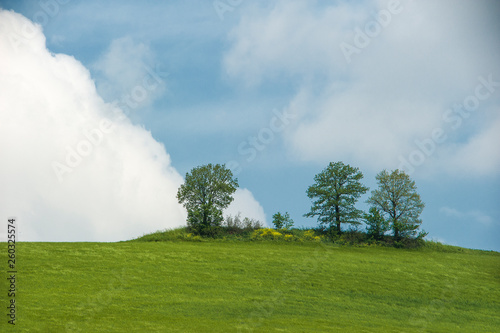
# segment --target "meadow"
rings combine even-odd
[[[17,318],[15,328],[8,324],[4,313],[0,331],[33,332],[500,332],[500,253],[464,249],[436,244],[417,249],[400,249],[376,246],[338,246],[321,242],[215,241],[177,241],[153,242],[135,241],[112,243],[17,243]],[[2,308],[6,314],[8,281],[2,278]]]

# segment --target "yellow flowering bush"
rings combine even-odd
[[[314,230],[308,230],[302,233],[300,231],[293,234],[290,232],[280,232],[274,229],[268,228],[255,230],[251,235],[251,240],[269,240],[278,241],[276,240],[291,242],[302,242],[306,241],[313,242],[320,242],[323,240],[323,236],[317,236]]]
[[[314,232],[313,230],[307,230],[304,234],[303,236],[304,240],[314,240],[315,237]]]
[[[318,242],[322,240],[322,236],[316,236],[314,230],[307,230],[303,235],[303,240],[308,241],[316,241]]]
[[[263,228],[265,229],[258,229],[254,231],[251,237],[252,240],[260,240],[265,239],[276,240],[283,239],[283,235],[279,232],[273,229],[267,228]]]
[[[193,235],[192,233],[188,233],[186,236],[186,240],[195,241],[199,241],[199,242],[203,241],[202,237],[198,235]]]

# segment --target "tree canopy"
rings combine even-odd
[[[372,191],[371,195],[367,202],[381,211],[387,217],[394,234],[394,238],[397,239],[402,236],[414,236],[418,228],[422,222],[419,217],[422,212],[425,205],[421,200],[420,196],[417,192],[417,188],[415,184],[405,172],[396,169],[389,174],[385,169],[376,176],[378,184],[378,188]]]
[[[359,182],[363,177],[362,172],[357,168],[352,167],[341,162],[330,163],[325,169],[314,177],[315,183],[308,188],[307,192],[307,196],[313,200],[311,211],[303,216],[310,217],[317,216],[321,226],[328,227],[331,232],[336,225],[336,231],[341,234],[341,223],[359,224],[359,220],[362,216],[363,212],[355,208],[355,204],[361,195],[369,190]]]
[[[232,172],[223,165],[217,164],[215,165],[209,164],[193,168],[190,173],[186,174],[185,181],[178,190],[177,195],[178,202],[184,205],[188,212],[187,225],[194,231],[199,234],[210,234],[214,231],[214,227],[219,227],[223,219],[222,210],[228,207],[233,200],[232,194],[235,192],[238,186],[238,181],[233,176]]]
[[[381,240],[386,232],[389,230],[389,224],[387,220],[383,216],[379,209],[375,207],[370,207],[369,212],[364,214],[364,221],[367,226],[367,234],[377,240]]]
[[[291,218],[288,212],[285,212],[285,214],[280,214],[282,213],[278,212],[273,215],[273,223],[276,229],[289,229],[293,226],[294,222]]]

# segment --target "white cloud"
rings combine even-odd
[[[500,117],[492,120],[490,124],[485,125],[483,130],[472,137],[465,143],[456,148],[448,159],[448,169],[466,175],[474,175],[483,176],[497,173],[500,169],[500,150],[497,145],[500,141]],[[495,113],[499,114],[498,109]]]
[[[229,33],[232,46],[224,58],[225,68],[229,76],[242,78],[250,85],[256,84],[267,78],[271,78],[279,74],[285,74],[291,77],[297,75],[306,76],[320,72],[335,70],[342,71],[344,59],[335,43],[344,31],[336,29],[361,16],[354,9],[343,4],[336,8],[314,11],[311,7],[311,3],[304,1],[278,1],[269,8],[252,7],[243,15],[240,24]]]
[[[469,222],[473,222],[481,224],[485,226],[489,226],[493,224],[493,219],[488,215],[476,210],[471,210],[463,212],[456,209],[445,206],[440,208],[440,212],[448,217],[455,218],[461,220],[466,220]]]
[[[95,70],[96,76],[96,83],[99,94],[109,101],[118,100],[125,104],[129,102],[129,107],[134,108],[142,107],[149,104],[165,90],[165,77],[160,77],[160,73],[152,74],[156,71],[159,64],[155,62],[155,57],[149,46],[143,43],[135,43],[131,37],[124,37],[113,40],[106,51],[91,67]]]
[[[266,218],[263,207],[259,203],[254,197],[252,193],[248,189],[244,188],[239,188],[234,194],[234,200],[228,208],[224,212],[225,217],[228,215],[235,216],[240,212],[242,218],[246,217],[251,218],[258,220],[265,225],[267,225]]]
[[[125,118],[110,120],[114,127],[111,131],[102,122],[105,117],[115,118],[110,105],[104,103],[97,93],[88,71],[74,58],[61,54],[52,55],[45,47],[45,38],[39,27],[35,27],[26,18],[12,12],[2,11],[0,21],[18,23],[1,26],[0,87],[2,106],[0,114],[1,159],[0,172],[2,197],[0,211],[19,217],[21,240],[122,240],[161,228],[183,225],[185,213],[176,201],[175,192],[183,178],[170,166],[170,160],[162,145],[154,140],[149,132],[132,124]],[[18,44],[11,43],[9,36],[22,36],[23,25],[36,32]],[[81,156],[67,157],[73,149]]]
[[[87,69],[72,57],[62,54],[52,54],[45,48],[45,39],[40,26],[35,26],[20,14],[2,10],[0,16],[0,97],[2,104],[0,111],[0,209],[3,221],[10,215],[18,218],[20,241],[110,241],[130,239],[155,230],[185,225],[185,209],[177,203],[176,192],[183,179],[171,165],[170,158],[162,144],[154,140],[150,132],[141,127],[133,125],[122,112],[101,99]],[[248,190],[242,190],[236,201],[237,207],[246,213],[248,209],[256,209],[257,218],[263,215],[262,209]],[[110,72],[110,77],[118,78],[118,72]]]
[[[500,42],[491,29],[499,26],[491,13],[499,7],[493,2],[485,2],[480,6],[470,3],[454,6],[452,2],[421,1],[417,2],[402,1],[397,12],[384,28],[347,61],[340,47],[343,42],[355,45],[357,29],[363,31],[375,21],[378,12],[390,9],[389,1],[376,1],[360,4],[339,3],[325,8],[317,9],[318,4],[304,1],[278,1],[271,10],[255,8],[244,13],[240,23],[230,34],[231,48],[227,51],[224,62],[227,75],[247,85],[257,85],[266,80],[271,82],[277,77],[296,81],[299,88],[288,106],[302,117],[288,128],[285,135],[289,147],[299,159],[309,161],[354,160],[359,166],[377,171],[381,168],[396,168],[399,164],[399,156],[406,156],[417,148],[414,141],[431,137],[433,129],[448,126],[443,120],[444,112],[455,103],[462,103],[467,96],[474,93],[479,77],[492,74],[495,81],[500,80],[500,66],[494,55],[500,53]],[[498,151],[493,144],[499,137],[489,124],[500,121],[500,114],[486,118],[477,113],[478,120],[474,120],[476,130],[471,132],[457,130],[453,138],[440,145],[438,150],[447,152],[450,146],[460,146],[451,156],[445,153],[428,156],[422,169],[433,167],[442,172],[449,172],[450,159],[456,163],[456,169],[464,168],[486,174],[499,173]],[[481,102],[481,110],[500,103],[498,88],[489,99]],[[478,160],[473,163],[463,156],[473,150]]]
[[[451,208],[446,206],[441,208],[440,207],[440,212],[444,214],[449,217],[461,218],[464,217],[464,214],[453,208]]]

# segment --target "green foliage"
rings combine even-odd
[[[240,212],[234,216],[228,215],[224,221],[223,220],[222,227],[223,227],[221,231],[223,234],[227,234],[231,235],[236,234],[244,234],[248,232],[248,231],[252,231],[256,229],[262,228],[263,225],[260,221],[246,217],[242,219],[241,214]]]
[[[386,235],[379,239],[375,239],[372,235],[365,233],[354,228],[350,228],[341,234],[331,234],[329,230],[319,229],[302,229],[294,228],[277,230],[268,228],[262,228],[260,222],[252,219],[247,218],[241,219],[239,214],[233,218],[229,216],[224,224],[218,227],[215,236],[202,236],[192,233],[191,229],[187,227],[160,231],[145,235],[134,240],[142,242],[160,242],[164,241],[177,242],[181,241],[194,242],[203,242],[214,241],[218,242],[231,241],[239,242],[252,241],[279,241],[308,243],[315,242],[331,243],[341,246],[378,246],[404,248],[422,248],[429,247],[428,242],[422,239],[427,233],[421,232],[421,237],[411,238],[403,238],[396,240],[391,236]]]
[[[372,191],[371,196],[367,202],[378,209],[386,215],[394,235],[397,242],[402,237],[415,237],[418,229],[422,222],[419,217],[425,205],[421,200],[420,196],[417,192],[417,188],[415,184],[405,172],[399,170],[395,170],[389,174],[385,169],[376,176],[378,184],[378,189]]]
[[[276,229],[282,229],[284,225],[284,221],[285,219],[283,215],[279,212],[273,215],[273,223]]]
[[[180,186],[177,193],[178,202],[184,205],[188,212],[187,224],[192,231],[197,234],[202,235],[216,236],[223,219],[222,210],[228,207],[233,200],[232,195],[238,186],[237,179],[233,179],[233,173],[223,165],[216,164],[216,165],[210,164],[193,168],[190,173],[186,173],[185,183]]]
[[[282,239],[278,234],[273,237],[258,237],[264,233],[271,234],[276,230],[259,228],[239,229],[240,233],[234,233],[231,229],[226,226],[222,226],[220,234],[222,239],[205,238],[192,234],[186,227],[159,231],[144,235],[131,241],[134,242],[176,242],[183,241],[190,242],[213,241],[218,242],[222,240],[235,240],[242,241],[259,240],[263,241],[268,240],[280,240],[300,242],[327,242],[325,231],[310,229],[293,229],[285,230],[281,233]],[[386,236],[381,240],[376,240],[358,231],[349,231],[337,236],[332,242],[337,245],[349,245],[362,246],[366,245],[385,246],[391,246],[409,248],[418,248],[423,251],[433,251],[455,253],[479,253],[484,251],[468,249],[455,246],[447,245],[434,241],[427,241],[415,239],[404,239],[400,242],[394,243],[392,236]]]
[[[254,231],[251,237],[252,240],[283,240],[284,236],[283,234],[275,230],[268,228],[264,228],[266,229],[259,229]]]
[[[253,241],[264,241],[268,240],[270,241],[303,242],[320,242],[324,240],[324,237],[315,234],[314,230],[305,230],[291,229],[289,230],[285,229],[281,229],[281,232],[273,229],[267,228],[259,229],[254,231],[250,238]]]
[[[312,230],[307,230],[302,234],[301,239],[303,239],[305,241],[321,241],[325,239],[322,236],[318,235]]]
[[[334,239],[334,243],[340,245],[355,245],[357,246],[366,244],[367,239],[367,235],[365,233],[355,230],[349,230],[339,235]]]
[[[287,211],[284,215],[279,212],[277,212],[277,213],[273,215],[273,223],[276,229],[290,229],[294,224],[294,222],[290,217],[289,213]]]
[[[381,240],[386,232],[390,229],[389,223],[383,216],[379,210],[375,207],[370,207],[369,214],[365,213],[364,216],[364,220],[367,225],[367,234],[377,240]]]
[[[238,214],[234,216],[228,215],[225,220],[223,224],[223,226],[228,227],[226,228],[248,229],[257,229],[262,227],[262,223],[256,219],[252,219],[247,217],[241,218],[241,212],[238,213]]]
[[[341,234],[341,223],[359,224],[359,220],[362,216],[362,211],[355,208],[355,204],[361,195],[368,191],[367,187],[363,186],[360,182],[364,175],[358,170],[360,169],[345,165],[341,162],[331,163],[325,169],[314,177],[315,183],[307,189],[307,196],[314,201],[310,212],[303,216],[312,217],[317,216],[319,224],[323,227],[332,230],[336,225],[336,232]]]

